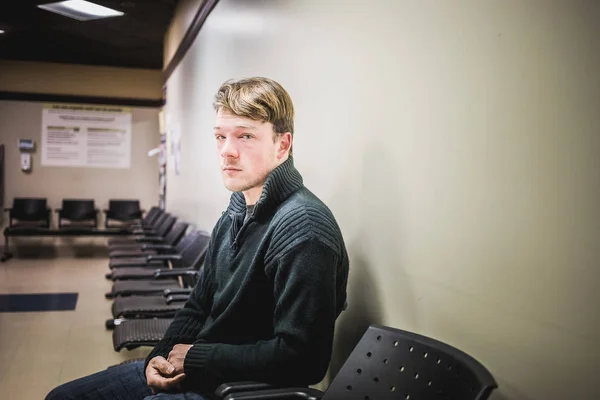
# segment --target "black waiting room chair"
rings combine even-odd
[[[191,253],[193,258],[193,252],[198,250],[187,250],[191,246],[197,246],[201,237],[208,236],[202,231],[194,231],[183,237],[174,247],[169,246],[169,250],[147,254],[140,253],[135,257],[118,258],[111,261],[111,271],[104,276],[108,279],[115,280],[153,279],[155,269],[165,268],[169,266],[169,262],[181,264],[182,257],[186,254]]]
[[[112,299],[120,296],[143,295],[160,295],[167,289],[178,289],[182,287],[179,282],[180,277],[185,288],[190,286],[189,280],[196,278],[205,256],[210,238],[210,233],[202,231],[196,231],[186,236],[195,235],[192,243],[185,248],[181,254],[167,254],[151,255],[147,256],[151,261],[150,265],[146,267],[139,267],[140,273],[150,273],[151,277],[144,279],[134,279],[133,275],[128,278],[123,277],[117,278],[114,273],[108,277],[116,280],[110,292],[106,293],[106,298]],[[155,268],[152,261],[162,261],[168,261],[172,268],[168,269],[158,266]],[[126,268],[129,273],[133,272],[130,268]]]
[[[55,210],[58,215],[58,228],[69,227],[89,227],[96,228],[98,224],[98,210],[95,206],[95,203],[93,199],[62,199],[62,208]],[[66,220],[67,224],[63,224]]]
[[[128,246],[137,245],[142,242],[157,241],[161,241],[177,219],[169,213],[163,212],[151,225],[142,229],[126,229],[128,235],[123,238],[115,238],[108,241],[108,245],[109,251],[120,250]]]
[[[132,319],[115,318],[106,321],[106,329],[113,329],[113,346],[116,352],[124,348],[131,350],[140,346],[153,346],[161,339],[172,318],[153,318],[157,316],[173,316],[186,300],[188,296],[181,296],[176,307],[170,301],[160,298],[168,293],[184,290],[188,293],[196,284],[202,274],[204,258],[209,239],[208,233],[202,233],[192,247],[188,247],[187,257],[188,261],[195,256],[194,262],[186,262],[182,265],[173,265],[173,269],[158,270],[154,272],[155,279],[144,281],[117,281],[114,286],[109,298],[117,297],[113,305],[113,315],[125,316],[123,314]],[[175,279],[171,278],[181,278],[182,285]],[[146,301],[143,296],[149,296],[150,300]],[[120,302],[129,297],[130,301]],[[121,307],[121,312],[115,309]]]
[[[169,213],[163,212],[151,225],[143,228],[133,229],[126,229],[129,235],[124,238],[117,238],[109,240],[108,245],[110,251],[117,250],[122,250],[124,246],[137,245],[142,242],[161,242],[176,221],[176,218]]]
[[[151,227],[154,222],[163,212],[163,210],[157,206],[153,206],[142,218],[139,223],[133,223],[127,226],[131,229],[143,229],[147,227]]]
[[[181,221],[173,224],[164,237],[157,237],[151,241],[149,240],[132,242],[119,245],[109,245],[109,258],[117,258],[141,256],[147,254],[155,254],[161,252],[167,252],[172,251],[173,248],[179,241],[183,237],[189,226],[187,223]]]
[[[113,344],[114,350],[118,352],[123,349],[132,350],[139,347],[155,346],[161,339],[164,335],[172,321],[172,318],[151,318],[147,319],[143,319],[127,320],[114,327],[113,336]]]
[[[124,348],[130,350],[142,346],[154,346],[161,340],[177,311],[182,309],[190,294],[176,296],[168,295],[168,288],[162,296],[133,296],[117,298],[113,304],[113,315],[118,315],[115,319],[107,320],[105,325],[109,329],[114,329],[113,336],[113,346],[116,352]],[[203,271],[202,265],[190,286],[190,292],[201,278]],[[173,297],[178,298],[173,301]]]
[[[183,307],[184,303],[188,300],[193,288],[188,288],[185,294],[172,295],[171,290],[167,289],[161,294],[146,296],[137,295],[121,297],[116,298],[111,307],[112,317],[112,321],[119,319],[140,319],[163,318],[173,318],[177,312]]]
[[[112,228],[116,227],[121,228],[125,225],[134,223],[138,223],[142,220],[143,210],[141,209],[139,200],[117,199],[109,199],[109,208],[104,210],[105,216],[105,228]],[[111,224],[110,221],[117,221],[117,224]]]
[[[20,228],[24,227],[31,228],[50,228],[51,218],[51,210],[47,205],[47,198],[13,198],[13,204],[12,208],[5,208],[5,211],[9,213],[9,228]]]
[[[304,387],[255,390],[265,386],[264,383],[243,382],[220,385],[215,394],[220,398],[227,400],[301,399],[308,400],[450,400],[486,400],[497,386],[494,376],[479,362],[464,352],[449,345],[425,336],[393,328],[375,325],[371,325],[367,330],[325,392]]]

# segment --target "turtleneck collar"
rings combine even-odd
[[[266,180],[260,197],[254,209],[254,216],[259,217],[268,210],[272,210],[288,198],[293,193],[303,186],[303,178],[294,166],[293,158],[289,157],[286,161],[270,172]],[[242,192],[234,192],[231,197],[229,206],[227,211],[235,213],[241,213],[246,211],[246,203],[245,198]]]

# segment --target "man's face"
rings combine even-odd
[[[257,199],[268,174],[283,161],[289,147],[279,138],[273,142],[273,124],[266,122],[256,121],[248,118],[237,116],[221,109],[217,113],[214,133],[217,144],[217,150],[220,157],[222,174],[226,188],[234,192],[257,191]]]

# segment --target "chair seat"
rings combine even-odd
[[[167,317],[172,316],[183,307],[184,302],[170,304],[166,304],[165,296],[131,296],[118,298],[112,303],[112,314],[114,318],[124,317],[125,318],[133,318],[141,316],[148,317]]]
[[[135,250],[139,249],[143,246],[144,242],[133,239],[132,240],[129,236],[125,236],[127,237],[121,242],[113,243],[111,244],[109,241],[108,248],[110,252],[118,250]]]
[[[14,224],[10,227],[6,227],[4,231],[9,234],[13,234],[24,235],[28,234],[35,235],[39,234],[41,232],[48,232],[50,228],[38,226],[25,226]]]
[[[93,224],[76,222],[77,223],[62,224],[59,229],[62,230],[67,231],[70,229],[74,230],[78,230],[87,229],[92,230],[96,228]]]
[[[133,248],[125,250],[116,250],[110,251],[109,256],[111,258],[126,258],[141,257],[158,253],[154,250],[146,250],[139,248]]]
[[[118,268],[113,271],[110,275],[110,279],[116,280],[131,279],[147,279],[145,280],[153,279],[155,271],[155,268],[143,267],[130,267],[128,268]]]
[[[177,279],[163,279],[159,280],[154,280],[150,281],[140,280],[125,280],[117,281],[113,284],[112,291],[109,293],[115,296],[142,295],[162,294],[165,289],[176,289],[180,288]]]
[[[126,348],[130,350],[142,346],[154,346],[157,342],[161,340],[170,324],[173,319],[167,318],[159,319],[147,319],[127,320],[122,322],[116,326],[113,332],[113,347],[117,352],[124,348]]]
[[[114,246],[129,245],[133,245],[141,243],[133,237],[126,237],[124,238],[116,238],[108,240],[108,245],[109,247]]]
[[[146,256],[140,257],[131,257],[111,259],[109,264],[109,268],[114,269],[114,268],[133,267],[142,267],[144,266],[158,268],[163,267],[167,265],[167,261],[161,261],[157,260],[149,262],[146,261]]]
[[[11,228],[14,229],[27,229],[44,228],[48,228],[48,226],[45,222],[41,221],[19,221],[17,222],[12,224]]]

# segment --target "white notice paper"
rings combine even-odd
[[[41,164],[45,166],[72,166],[110,168],[131,168],[131,109],[121,107],[109,106],[58,104],[48,104],[43,107],[42,126],[42,153]]]

